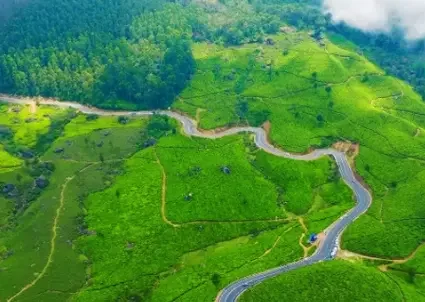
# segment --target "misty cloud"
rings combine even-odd
[[[399,26],[405,30],[408,39],[412,39],[425,38],[425,0],[324,0],[324,7],[325,11],[331,13],[335,22],[344,22],[353,27],[366,31],[389,32],[394,25]]]

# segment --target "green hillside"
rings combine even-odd
[[[330,298],[335,301],[425,301],[424,286],[419,290],[414,285],[407,282],[402,277],[392,273],[383,273],[376,269],[360,263],[353,263],[342,261],[333,261],[335,262],[323,263],[286,274],[265,282],[252,290],[248,290],[242,297],[241,301],[281,301],[290,299],[296,301],[328,301]]]
[[[333,147],[344,151],[358,176],[373,196],[373,205],[342,234],[340,259],[296,270],[266,281],[244,293],[240,301],[425,301],[424,265],[425,218],[425,105],[421,96],[420,72],[407,78],[415,87],[389,74],[387,65],[378,66],[372,52],[359,53],[361,39],[347,40],[349,28],[337,35],[330,19],[319,11],[317,1],[261,0],[126,1],[102,0],[78,4],[74,1],[32,1],[0,28],[0,93],[30,97],[29,105],[0,104],[0,301],[213,301],[225,286],[246,276],[305,258],[317,248],[306,241],[309,234],[322,232],[355,205],[353,193],[339,175],[336,164],[329,156],[309,162],[279,158],[256,148],[252,135],[240,134],[212,140],[187,136],[176,120],[155,114],[149,117],[85,115],[78,111],[39,104],[43,97],[74,101],[109,109],[130,110],[167,108],[195,119],[200,129],[209,133],[237,126],[264,127],[272,144],[288,152],[305,153],[314,149]]]
[[[4,189],[10,182],[14,187],[10,194],[3,193],[1,204],[8,211],[2,212],[1,267],[1,298],[6,299],[18,293],[17,300],[31,300],[34,296],[43,301],[72,298],[83,301],[104,300],[133,296],[154,301],[171,300],[181,296],[188,300],[195,295],[211,301],[221,287],[242,276],[301,258],[304,252],[299,242],[307,231],[299,221],[302,217],[311,231],[320,231],[324,221],[334,219],[352,206],[351,193],[335,175],[335,165],[328,159],[307,163],[276,158],[254,148],[251,139],[245,136],[230,137],[215,141],[187,138],[176,132],[174,121],[156,117],[149,121],[133,118],[124,125],[116,118],[86,116],[68,112],[69,117],[59,136],[51,142],[46,152],[38,158],[27,159],[21,167],[17,166],[13,171],[6,170],[0,175]],[[50,118],[31,121],[27,136],[35,134],[41,124],[50,122],[55,116],[62,117],[67,111],[44,107],[36,107],[37,112],[31,113],[29,107],[3,106],[4,115],[18,123],[17,115],[25,118],[50,112]],[[48,186],[34,189],[31,184],[40,177],[47,180]],[[146,143],[153,136],[160,140],[151,148]],[[25,197],[34,195],[33,199],[21,204]],[[227,167],[230,172],[224,173],[222,167]],[[10,163],[16,163],[11,156]]]

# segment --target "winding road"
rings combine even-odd
[[[360,216],[367,211],[371,204],[372,198],[368,191],[356,178],[347,158],[344,153],[333,149],[319,149],[305,155],[291,154],[275,147],[268,142],[266,131],[262,128],[248,127],[236,127],[217,133],[211,132],[202,132],[198,130],[196,121],[173,111],[109,111],[91,107],[76,103],[70,102],[61,102],[53,100],[42,100],[37,103],[44,105],[50,105],[65,108],[73,108],[87,114],[95,114],[105,116],[123,116],[127,115],[146,116],[156,114],[166,115],[179,121],[182,125],[184,131],[187,135],[211,139],[215,139],[244,132],[253,133],[255,136],[255,142],[258,148],[276,156],[297,160],[312,161],[324,156],[332,156],[335,160],[342,178],[353,191],[357,201],[356,206],[337,220],[324,232],[325,234],[314,254],[297,262],[292,263],[285,265],[260,273],[246,277],[231,284],[222,290],[217,297],[216,301],[221,302],[234,302],[248,289],[268,279],[289,271],[317,263],[323,261],[334,259],[339,247],[339,243],[342,232],[354,221]],[[34,100],[0,95],[0,101],[17,104],[34,104]]]

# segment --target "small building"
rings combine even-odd
[[[313,243],[317,241],[318,237],[317,234],[314,233],[310,235],[309,238],[309,243]]]

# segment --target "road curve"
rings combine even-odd
[[[339,243],[342,232],[355,220],[368,210],[373,199],[367,189],[357,180],[345,154],[333,149],[319,149],[305,155],[293,154],[289,153],[277,148],[268,142],[267,135],[264,129],[253,127],[235,127],[218,133],[210,132],[202,132],[198,130],[196,122],[188,117],[172,111],[108,111],[83,105],[78,103],[68,102],[60,102],[53,100],[42,100],[38,102],[43,105],[50,105],[65,108],[73,108],[87,114],[95,114],[105,116],[123,116],[127,115],[144,116],[154,115],[155,113],[168,116],[177,120],[182,124],[184,131],[187,135],[211,139],[215,139],[244,132],[253,133],[255,136],[255,143],[257,147],[267,152],[276,156],[297,160],[310,161],[315,160],[323,156],[329,156],[333,157],[339,169],[341,176],[349,187],[353,190],[357,201],[356,206],[333,223],[325,232],[326,235],[319,245],[314,254],[299,261],[278,267],[267,271],[243,278],[229,285],[220,292],[216,300],[220,302],[233,302],[237,300],[243,292],[267,279],[271,278],[286,272],[327,260],[333,259],[339,247]],[[0,95],[0,101],[17,104],[30,104],[35,102],[32,100]]]

